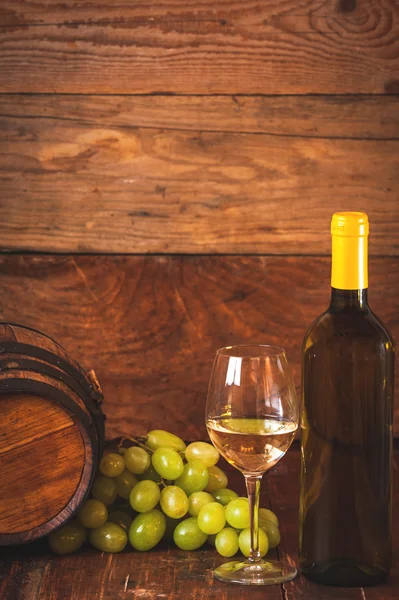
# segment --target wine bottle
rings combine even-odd
[[[332,254],[331,301],[328,309],[311,324],[305,335],[302,350],[303,395],[301,421],[301,474],[299,540],[301,572],[312,581],[339,586],[363,586],[376,584],[385,580],[389,573],[391,552],[392,434],[394,366],[394,347],[391,335],[369,308],[367,294],[368,283],[367,254],[369,224],[367,215],[360,212],[340,212],[333,215],[331,227],[332,239]]]

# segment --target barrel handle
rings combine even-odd
[[[91,387],[91,397],[100,407],[103,402],[104,396],[102,390],[94,370],[90,368],[90,370],[86,372],[86,375]]]

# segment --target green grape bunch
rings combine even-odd
[[[173,541],[181,550],[196,550],[208,542],[222,557],[231,557],[240,551],[245,556],[249,556],[250,540],[249,501],[228,488],[228,477],[217,465],[220,455],[214,446],[205,442],[192,442],[187,446],[178,436],[163,430],[152,430],[143,439],[123,438],[116,451],[104,454],[100,462],[98,474],[93,483],[89,499],[85,500],[75,518],[51,534],[48,539],[50,550],[61,555],[75,552],[88,540],[91,545],[103,552],[114,553],[121,552],[128,544],[138,551],[149,551],[163,539]],[[279,523],[276,515],[267,508],[259,508],[259,548],[262,556],[280,543]],[[125,441],[132,445],[124,448]]]

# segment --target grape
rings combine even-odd
[[[232,557],[238,552],[239,548],[239,537],[235,529],[228,527],[223,529],[216,535],[215,542],[215,546],[218,553],[224,557]]]
[[[211,493],[212,496],[214,500],[225,506],[232,500],[238,497],[238,494],[232,490],[227,488],[217,490]]]
[[[117,494],[124,499],[127,500],[129,499],[130,492],[137,483],[137,478],[129,470],[125,469],[122,474],[121,474],[115,478],[116,483],[117,487]]]
[[[158,485],[154,482],[150,480],[142,480],[131,490],[129,498],[130,504],[131,506],[136,512],[143,513],[147,512],[153,509],[159,501],[160,497],[160,491]]]
[[[185,442],[178,437],[166,431],[162,430],[151,430],[147,436],[146,445],[153,450],[160,448],[169,448],[173,449],[178,452],[184,452],[186,448]]]
[[[164,513],[169,517],[175,519],[179,519],[186,515],[189,505],[189,501],[185,492],[180,487],[174,486],[167,486],[162,491],[160,497],[160,505]]]
[[[133,518],[126,512],[122,510],[115,510],[110,512],[108,516],[108,521],[116,524],[120,526],[123,530],[127,532],[132,524]]]
[[[259,521],[263,521],[261,522],[267,521],[265,520],[272,521],[277,527],[279,526],[279,522],[277,516],[271,510],[264,508],[259,508]]]
[[[190,495],[188,499],[189,501],[188,513],[193,517],[197,517],[202,507],[206,504],[214,501],[213,497],[209,493],[202,491],[198,491],[200,492],[195,492]]]
[[[83,526],[87,528],[96,528],[101,526],[107,521],[108,513],[107,508],[104,503],[98,500],[94,499],[89,499],[84,502],[77,515],[78,519]]]
[[[48,538],[48,543],[51,550],[55,553],[60,555],[64,555],[72,553],[79,549],[85,541],[87,536],[86,530],[80,522],[76,520],[72,520],[56,531],[51,533]]]
[[[140,480],[151,480],[157,483],[161,483],[162,479],[162,478],[156,471],[152,465],[150,465],[150,467],[142,474],[138,476],[139,481]]]
[[[188,462],[196,460],[199,460],[207,467],[215,466],[218,461],[220,456],[218,451],[215,447],[208,443],[204,442],[193,442],[187,446],[185,453],[185,457]]]
[[[239,547],[241,551],[244,556],[249,557],[250,553],[250,528],[245,528],[239,535]],[[265,556],[268,551],[269,547],[268,539],[266,534],[263,529],[259,529],[259,549],[261,557]]]
[[[224,507],[220,504],[216,502],[210,502],[202,507],[198,515],[198,526],[204,533],[209,534],[215,534],[219,532],[224,528],[226,521],[225,515],[225,511]]]
[[[205,489],[208,492],[212,492],[221,489],[226,488],[228,484],[228,480],[226,475],[220,468],[216,466],[208,467],[209,481]]]
[[[164,516],[158,509],[154,509],[139,515],[134,519],[129,531],[129,540],[131,544],[136,550],[143,551],[149,550],[157,545],[164,535],[166,528],[166,521]]]
[[[247,498],[243,498],[239,497],[230,501],[230,502],[225,508],[225,513],[227,522],[235,529],[243,529],[248,528],[250,524],[249,503]]]
[[[182,459],[176,450],[162,447],[155,450],[152,456],[152,464],[157,473],[167,480],[175,480],[183,473],[184,467]]]
[[[149,454],[142,448],[133,446],[125,450],[124,459],[126,467],[131,473],[136,474],[142,474],[150,467],[151,461]]]
[[[110,453],[103,456],[100,462],[100,470],[102,474],[108,477],[116,477],[121,474],[125,470],[125,465],[124,458],[120,455],[116,453]]]
[[[107,522],[99,528],[90,530],[89,535],[89,542],[97,549],[105,552],[114,553],[121,552],[125,547],[127,543],[127,534],[121,527],[114,523],[110,522]]]
[[[281,539],[279,529],[276,524],[268,520],[266,520],[259,524],[259,525],[265,532],[268,538],[269,544],[269,548],[276,548],[279,544]]]
[[[95,478],[92,488],[91,494],[95,499],[100,501],[107,506],[111,505],[115,501],[117,494],[117,486],[116,482],[114,478],[110,478],[104,475],[100,475]]]
[[[202,491],[207,486],[209,479],[208,469],[200,460],[193,460],[184,465],[183,473],[175,481],[175,485],[180,487],[189,495],[195,492]]]
[[[202,546],[207,540],[207,535],[199,528],[196,517],[191,517],[178,524],[174,531],[173,540],[178,547],[183,550],[194,550]]]

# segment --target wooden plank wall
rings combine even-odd
[[[204,437],[203,410],[214,351],[222,345],[241,342],[278,343],[286,347],[300,391],[300,346],[306,326],[328,304],[330,258],[329,221],[335,210],[366,210],[371,218],[370,297],[372,306],[399,340],[398,296],[399,212],[399,10],[398,0],[222,0],[216,3],[205,0],[109,1],[1,0],[0,15],[0,319],[31,325],[58,339],[83,366],[95,368],[105,391],[109,436],[130,432],[143,433],[151,426],[168,428],[188,439]],[[399,434],[399,394],[394,429]]]

